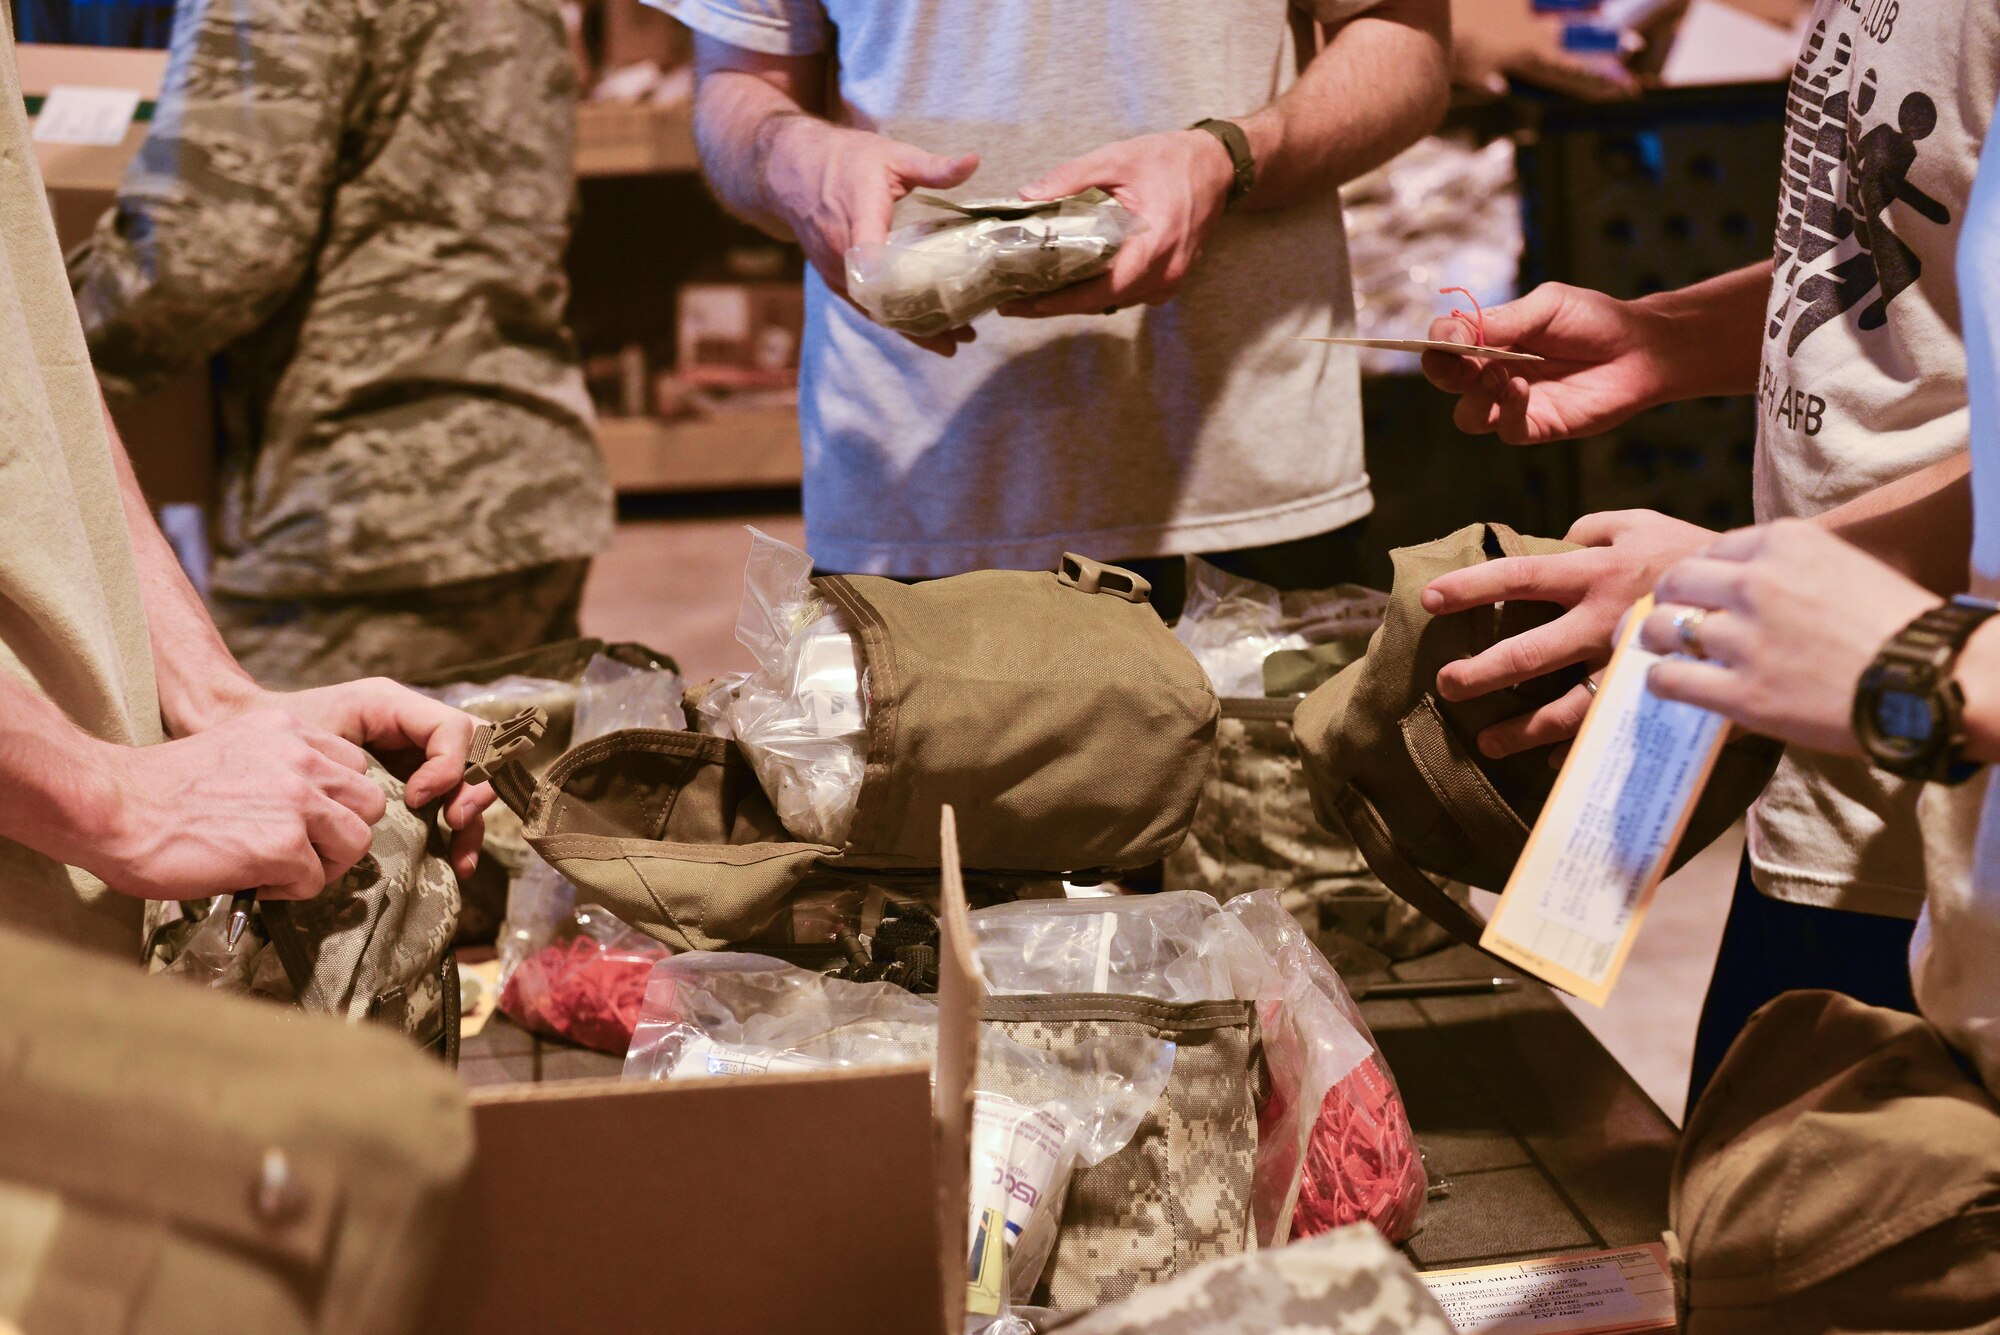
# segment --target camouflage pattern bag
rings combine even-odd
[[[1173,1281],[1146,1289],[1114,1305],[1040,1328],[1065,1335],[1263,1335],[1281,1331],[1289,1335],[1454,1335],[1454,1327],[1406,1259],[1369,1226],[1355,1225],[1281,1248],[1211,1262]]]
[[[1165,1091],[1124,1150],[1072,1177],[1054,1249],[1034,1301],[1064,1311],[1089,1310],[1190,1271],[1204,1262],[1254,1249],[1253,1182],[1264,1077],[1261,1037],[1253,1003],[1232,1001],[1171,1003],[1130,996],[1070,994],[990,997],[983,1017],[1026,1046],[1059,1053],[1086,1041],[1167,1040],[1177,1045],[1174,1066]]]
[[[450,1062],[457,1061],[459,988],[456,961],[451,949],[460,903],[459,888],[437,823],[403,804],[403,783],[371,761],[369,776],[389,798],[387,810],[373,830],[370,851],[338,881],[312,900],[259,902],[233,945],[230,896],[186,904],[166,902],[149,906],[147,955],[158,971],[217,990],[251,995],[355,1022],[372,1022],[394,1029]]]
[[[1199,890],[1225,901],[1263,889],[1278,889],[1285,907],[1345,977],[1377,972],[1387,963],[1415,958],[1449,944],[1449,934],[1382,885],[1344,829],[1323,827],[1318,821],[1292,734],[1296,698],[1224,698],[1217,729],[1218,767],[1204,791],[1187,839],[1165,862],[1165,890]],[[1462,883],[1452,882],[1446,890],[1462,902],[1469,892]]]

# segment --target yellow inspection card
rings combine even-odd
[[[1676,1329],[1675,1301],[1664,1246],[1656,1243],[1631,1248],[1424,1273],[1420,1277],[1461,1335],[1630,1335]]]
[[[1654,604],[1649,596],[1635,605],[1575,742],[1480,941],[1485,950],[1594,1005],[1605,1005],[1651,900],[1726,739],[1727,722],[1709,710],[1657,698],[1647,687],[1648,669],[1662,658],[1637,644],[1637,632]]]

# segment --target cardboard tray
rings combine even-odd
[[[553,1331],[671,1330],[692,1335],[768,1335],[799,1330],[821,1335],[956,1335],[964,1324],[972,1101],[982,990],[970,946],[953,811],[944,810],[937,1077],[920,1065],[796,1075],[725,1077],[660,1085],[591,1081],[473,1091],[476,1156],[438,1288],[420,1330],[475,1335],[541,1335]]]

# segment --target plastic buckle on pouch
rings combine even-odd
[[[1150,582],[1133,572],[1072,553],[1065,552],[1056,576],[1060,583],[1086,593],[1103,593],[1134,603],[1147,603],[1151,590]]]
[[[534,746],[546,732],[549,720],[546,711],[538,707],[528,707],[498,725],[480,724],[468,752],[465,774],[466,783],[486,783],[516,755]]]

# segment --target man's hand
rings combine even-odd
[[[1620,619],[1672,563],[1716,540],[1716,533],[1651,511],[1623,511],[1584,516],[1566,536],[1584,549],[1550,556],[1501,558],[1440,576],[1422,592],[1424,610],[1438,616],[1511,600],[1557,603],[1567,610],[1552,622],[1498,643],[1476,656],[1446,665],[1440,672],[1436,689],[1448,701],[1475,698],[1580,662],[1598,668],[1609,660]],[[1485,729],[1477,741],[1483,754],[1496,758],[1573,738],[1589,705],[1589,692],[1580,685],[1544,707]]]
[[[1940,601],[1938,596],[1811,522],[1786,520],[1733,532],[1689,559],[1672,564],[1656,583],[1657,606],[1640,630],[1640,643],[1653,652],[1676,655],[1650,669],[1649,686],[1656,695],[1714,710],[1742,727],[1796,745],[1838,754],[1860,754],[1850,719],[1858,680],[1887,639]],[[1673,619],[1689,607],[1707,610],[1696,635],[1704,658],[1688,657]]]
[[[1547,282],[1518,300],[1484,311],[1484,345],[1546,357],[1543,363],[1506,362],[1435,352],[1423,354],[1422,370],[1437,388],[1460,396],[1453,420],[1467,434],[1497,433],[1506,444],[1537,444],[1603,432],[1672,396],[1678,323],[1645,303],[1621,301],[1593,291]],[[1475,328],[1465,320],[1447,316],[1432,322],[1429,339],[1475,343]]]
[[[443,818],[454,833],[450,861],[461,880],[473,874],[483,836],[483,812],[496,796],[489,785],[465,785],[462,775],[479,720],[385,678],[373,678],[295,692],[264,692],[257,701],[258,707],[278,710],[307,725],[376,752],[395,771],[405,774],[405,802],[412,810],[444,798]]]
[[[1206,131],[1186,130],[1144,136],[1107,145],[1060,167],[1020,191],[1023,199],[1044,200],[1066,197],[1096,186],[1109,192],[1141,222],[1141,228],[1117,253],[1108,272],[1053,293],[1008,303],[1001,314],[1033,318],[1086,314],[1099,315],[1124,306],[1163,304],[1176,294],[1223,213],[1233,179],[1232,161],[1223,145]]]
[[[838,126],[803,113],[781,113],[770,117],[760,129],[764,188],[770,211],[785,223],[832,292],[846,298],[846,253],[851,246],[884,242],[889,232],[895,203],[919,188],[943,189],[964,183],[977,168],[978,156],[945,157],[869,132]],[[945,355],[975,336],[969,328],[914,342]]]
[[[152,899],[190,899],[254,888],[268,899],[313,898],[367,854],[373,825],[385,812],[386,798],[366,773],[367,759],[358,746],[277,710],[253,711],[191,737],[145,748],[94,743],[82,767],[90,777],[78,786],[97,798],[85,803],[78,844],[55,855],[98,876],[117,892]]]

